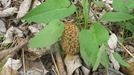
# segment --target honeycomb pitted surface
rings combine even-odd
[[[71,23],[66,23],[65,28],[63,34],[61,38],[61,45],[63,50],[66,51],[67,54],[73,55],[79,53],[80,48],[79,43],[79,39],[78,38],[79,34],[79,30],[75,24]]]

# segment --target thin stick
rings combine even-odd
[[[131,57],[132,56],[134,59],[134,55],[127,49],[126,50],[126,46],[125,48],[119,40],[118,41],[119,45],[129,53]]]
[[[125,50],[130,54],[130,57],[131,55],[134,59],[134,55],[127,49],[126,50],[126,46],[125,48],[119,40],[118,39],[118,44]],[[113,34],[111,30],[109,30],[106,26],[105,28],[110,32],[108,33]]]
[[[59,71],[56,64],[53,56],[52,51],[51,52],[52,60],[53,60],[55,67],[57,71],[58,75],[60,75]]]
[[[24,48],[22,48],[22,53],[23,65],[23,74],[25,75],[26,73],[25,67],[25,63],[24,52]]]
[[[57,66],[61,75],[67,75],[66,71],[65,71],[63,62],[60,52],[60,50],[58,42],[54,44],[55,53],[57,64]]]

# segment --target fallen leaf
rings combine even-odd
[[[5,10],[0,10],[0,17],[7,17],[11,16],[15,13],[17,12],[17,8],[15,7],[10,7],[12,8],[3,9]]]
[[[115,34],[111,34],[109,40],[108,39],[108,44],[111,49],[115,49],[117,44],[117,36]]]
[[[12,68],[12,69],[17,71],[22,65],[22,63],[20,59],[14,60],[16,59],[9,58],[3,67],[4,68],[8,68],[8,67]]]
[[[7,31],[5,35],[6,39],[3,41],[3,45],[5,43],[11,43],[13,40],[13,34],[14,30],[15,30],[13,26],[11,26]]]
[[[3,6],[3,8],[9,8],[11,3],[11,0],[2,0],[2,2],[1,2]]]
[[[72,75],[75,70],[81,66],[82,66],[82,65],[79,55],[78,54],[73,56],[73,60],[65,60],[65,64],[67,68],[68,75]]]
[[[24,0],[21,4],[19,8],[18,14],[17,15],[17,19],[24,17],[27,13],[30,8],[31,2],[33,0]]]
[[[1,73],[0,74],[1,75],[18,75],[18,71],[17,71],[13,69],[8,66],[7,68],[3,68]]]
[[[28,27],[31,32],[35,35],[40,31],[36,28],[32,26],[30,26]]]
[[[34,0],[31,7],[31,11],[33,9],[37,6],[41,4],[41,2],[37,0]]]
[[[6,32],[6,26],[5,28],[6,25],[4,21],[2,20],[0,20],[0,35],[4,35]]]
[[[109,59],[112,63],[115,69],[118,70],[119,70],[120,66],[118,62],[118,60],[117,62],[113,55],[112,52],[113,54],[114,50],[108,50],[107,53],[109,55]]]

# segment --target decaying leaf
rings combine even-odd
[[[117,44],[117,36],[115,34],[111,34],[109,40],[108,39],[108,44],[111,49],[115,49]]]
[[[1,71],[0,75],[18,75],[18,71],[15,70],[8,66],[8,67],[2,69],[2,73]]]
[[[41,57],[42,55],[46,54],[46,52],[50,50],[51,47],[49,45],[48,47],[42,48],[41,49],[37,48],[30,48],[29,46],[27,51],[30,52],[24,56],[26,57],[26,58],[30,60],[36,60],[36,59]]]
[[[113,65],[116,70],[119,70],[120,66],[118,62],[118,60],[117,62],[113,55],[112,52],[113,54],[114,50],[109,50],[109,52],[107,52],[109,56],[109,58]]]
[[[2,2],[1,2],[3,6],[3,8],[7,8],[10,7],[11,1],[12,0],[2,0]]]
[[[32,4],[31,9],[33,9],[37,6],[41,4],[41,2],[37,0],[34,0]]]
[[[17,36],[22,37],[23,35],[22,31],[17,28],[16,28],[12,26],[7,30],[7,31],[5,35],[6,39],[3,41],[3,45],[5,43],[11,43],[13,40],[13,35],[15,32]]]
[[[90,71],[90,70],[83,66],[81,66],[82,71],[84,75],[89,75]]]
[[[15,33],[16,33],[18,37],[23,37],[23,33],[20,29],[16,28],[13,29],[15,29]]]
[[[49,71],[45,69],[44,65],[43,64],[40,59],[33,60],[29,60],[25,59],[25,64],[26,68],[25,66],[26,74],[27,75],[46,75]],[[23,75],[24,73],[23,68],[22,67],[19,71],[20,74]]]
[[[3,9],[5,10],[0,10],[0,17],[7,17],[11,16],[15,13],[17,12],[17,8],[15,7],[10,7],[12,8]]]
[[[17,19],[21,18],[26,15],[26,14],[30,8],[31,2],[33,0],[24,0],[20,6],[19,9],[17,16]]]
[[[12,25],[7,31],[5,37],[7,38],[3,41],[3,45],[5,43],[11,43],[13,41],[13,37],[14,27]]]
[[[4,35],[6,32],[6,26],[5,28],[6,25],[4,21],[2,20],[0,20],[0,35]]]
[[[72,60],[65,60],[65,64],[67,68],[68,75],[72,75],[75,70],[81,66],[82,66],[82,65],[79,55],[74,55]]]
[[[32,26],[30,26],[28,27],[31,32],[35,35],[40,31],[36,28]]]
[[[9,58],[5,64],[3,68],[8,68],[8,67],[12,68],[12,69],[17,71],[22,65],[22,63],[20,59],[14,60],[16,59]]]

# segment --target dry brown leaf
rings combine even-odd
[[[120,66],[118,62],[118,60],[117,62],[113,55],[112,52],[113,54],[114,50],[108,50],[107,53],[109,55],[109,59],[112,63],[114,67],[114,69],[119,70]]]
[[[11,43],[13,40],[13,34],[14,30],[15,30],[13,26],[11,26],[7,31],[5,37],[7,38],[3,41],[3,45],[5,43]]]
[[[4,68],[8,68],[8,67],[12,68],[12,69],[17,71],[22,65],[22,63],[20,59],[14,60],[16,59],[9,58],[3,67]]]
[[[16,46],[12,48],[7,49],[0,51],[0,60],[1,60],[6,56],[4,55],[8,54],[12,52],[16,52],[20,50],[20,48],[21,48],[26,45],[28,44],[29,38],[26,38],[25,40],[21,42]],[[1,64],[1,63],[0,62],[0,64]]]
[[[82,66],[81,61],[78,54],[77,55],[73,55],[73,60],[65,60],[65,64],[67,68],[68,75],[72,75],[75,70],[81,66]]]
[[[29,60],[25,59],[25,65],[26,75],[46,75],[46,74],[48,71],[44,68],[43,64],[40,59],[33,60]],[[19,72],[21,75],[23,75],[23,68],[21,68]]]
[[[29,10],[30,9],[31,1],[33,0],[24,0],[20,6],[19,9],[17,16],[17,19],[19,19],[25,16]]]
[[[35,8],[37,6],[41,4],[41,2],[37,0],[34,0],[32,6],[31,5],[31,10]]]
[[[12,8],[3,9],[5,10],[0,10],[0,17],[7,17],[11,16],[15,13],[17,12],[17,8],[15,7],[10,7]]]
[[[40,31],[36,28],[32,26],[30,26],[28,27],[31,32],[35,35]]]
[[[0,35],[4,35],[6,32],[6,26],[5,28],[6,25],[4,21],[2,20],[0,20]]]
[[[130,67],[121,66],[121,71],[127,75],[134,75],[134,58],[128,58],[130,59],[125,59],[127,63],[128,62],[130,65]]]
[[[1,2],[3,6],[3,8],[9,8],[11,3],[11,0],[2,0],[2,2]]]
[[[111,34],[109,40],[108,41],[108,45],[110,48],[114,50],[116,48],[117,42],[117,36],[115,34]]]
[[[18,75],[18,71],[11,69],[13,68],[8,67],[7,68],[3,68],[1,73],[0,74],[1,75]]]
[[[46,54],[46,52],[50,50],[50,49],[49,45],[48,47],[39,49],[40,48],[30,48],[29,46],[27,51],[30,52],[26,54],[25,57],[26,58],[30,60],[36,60],[36,59],[41,57],[42,55]]]
[[[84,75],[89,75],[90,71],[90,70],[83,66],[81,66],[82,71]]]

